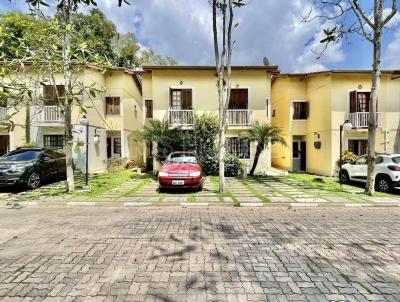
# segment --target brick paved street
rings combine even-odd
[[[400,301],[400,208],[313,208],[297,209],[285,207],[251,208],[218,207],[208,208],[156,207],[143,208],[98,207],[29,207],[20,209],[0,209],[0,301],[296,301]]]

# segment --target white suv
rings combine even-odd
[[[400,154],[379,154],[376,158],[375,164],[376,180],[376,189],[382,192],[387,192],[391,191],[393,187],[400,187]],[[342,170],[341,178],[343,183],[348,183],[351,181],[366,182],[367,178],[367,156],[365,155],[358,158],[354,161],[343,165]]]

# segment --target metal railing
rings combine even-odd
[[[228,126],[251,126],[253,121],[253,114],[252,110],[248,109],[232,109],[227,111],[227,120]]]
[[[0,120],[2,120],[6,117],[8,113],[8,109],[5,107],[0,107]]]
[[[350,113],[349,116],[349,120],[354,128],[368,128],[369,112],[356,112],[354,113]],[[377,112],[376,114],[376,118],[377,126],[380,127],[382,126],[382,114],[381,112]]]
[[[170,125],[185,126],[190,126],[194,125],[194,110],[183,110],[169,109],[168,112],[168,121]]]
[[[44,106],[42,107],[37,107],[35,108],[34,117],[34,122],[39,123],[63,123],[64,119],[63,114],[62,114],[59,106]]]

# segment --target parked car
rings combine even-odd
[[[187,188],[193,189],[202,190],[203,180],[203,173],[202,168],[194,152],[173,152],[168,156],[166,160],[163,164],[158,174],[159,183],[160,189],[166,189]]]
[[[400,154],[379,154],[376,158],[375,172],[376,174],[376,189],[382,192],[387,192],[391,191],[395,187],[400,187]],[[347,183],[351,181],[363,182],[367,182],[367,156],[366,155],[359,157],[355,160],[342,166],[342,172],[341,177],[343,183]]]
[[[66,173],[66,169],[65,156],[62,152],[47,148],[18,148],[18,149],[8,153],[0,157],[0,186],[9,186],[22,185],[30,189],[37,189],[45,181],[53,180],[55,178],[64,177]]]

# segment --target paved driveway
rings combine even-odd
[[[209,208],[156,207],[142,208],[103,207],[39,207],[19,209],[0,209],[0,301],[233,301],[400,301],[400,209],[394,208],[361,209],[341,208],[324,209],[252,208],[217,207]]]

